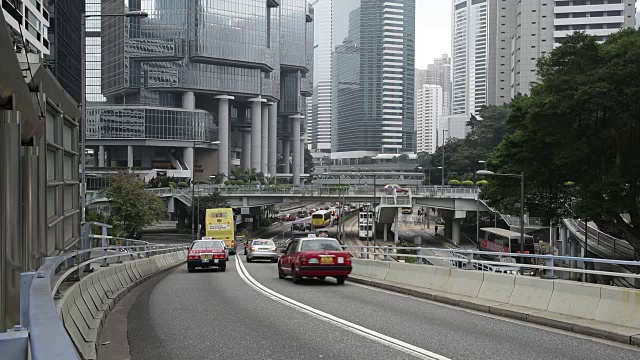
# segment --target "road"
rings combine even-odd
[[[187,273],[186,266],[181,266],[142,290],[128,312],[127,321],[131,357],[135,360],[190,359],[393,359],[468,359],[473,360],[502,359],[554,359],[598,360],[607,359],[639,359],[639,349],[534,325],[509,320],[347,282],[341,287],[332,280],[307,280],[296,286],[289,280],[278,280],[275,263],[246,263],[243,256],[232,257],[226,272],[202,271]]]

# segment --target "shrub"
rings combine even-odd
[[[453,186],[460,186],[462,184],[459,180],[453,179],[448,181],[448,185]]]
[[[179,182],[178,182],[177,186],[181,188],[185,188],[189,186],[190,185],[186,182],[183,181]]]
[[[480,187],[484,186],[488,184],[488,181],[486,180],[480,180],[476,182],[476,184],[479,188]]]
[[[464,180],[463,182],[462,180],[462,185],[465,186],[474,186],[474,182],[470,180]]]
[[[224,183],[224,185],[230,185],[230,181],[229,180],[225,180]]]
[[[230,185],[234,186],[238,184],[236,183],[239,181],[235,180],[231,180],[230,183]]]

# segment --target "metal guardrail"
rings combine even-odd
[[[635,259],[635,249],[626,240],[617,238],[607,234],[589,225],[588,224],[587,228],[589,242],[587,246],[589,250],[602,257],[624,259],[628,260]],[[565,219],[564,224],[568,227],[570,231],[574,233],[579,242],[584,246],[584,241],[585,225],[584,221],[573,219]]]
[[[81,280],[84,268],[96,262],[101,262],[101,266],[108,266],[109,259],[114,259],[116,263],[121,262],[123,257],[136,258],[151,257],[156,254],[187,250],[189,245],[159,245],[141,241],[108,236],[90,235],[91,239],[101,239],[102,246],[69,252],[55,257],[48,257],[43,265],[34,273],[23,273],[21,277],[20,326],[27,329],[29,333],[29,351],[32,359],[37,360],[54,358],[59,359],[80,359],[61,319],[56,310],[54,299],[60,286],[72,276],[74,281]]]
[[[562,261],[575,262],[595,263],[631,267],[640,271],[640,261],[617,260],[563,256],[513,253],[493,252],[470,250],[412,247],[366,246],[352,246],[344,245],[344,250],[353,249],[357,251],[350,251],[362,258],[368,258],[369,254],[378,250],[383,250],[383,261],[388,261],[390,256],[396,257],[417,258],[419,264],[424,264],[423,260],[432,259],[453,261],[463,268],[487,271],[492,268],[501,267],[507,267],[519,269],[532,269],[545,270],[546,278],[554,278],[554,271],[627,278],[640,279],[640,273],[629,273],[581,269],[576,267],[568,268],[554,265]],[[488,256],[502,258],[517,258],[534,260],[532,264],[515,262],[505,263],[501,261],[477,259],[473,256]],[[425,255],[426,250],[450,253],[449,257]],[[398,253],[397,250],[413,250],[416,254],[408,254]],[[535,263],[544,263],[544,265],[539,265]]]

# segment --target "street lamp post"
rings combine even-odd
[[[80,189],[81,207],[81,221],[83,225],[86,221],[86,144],[87,120],[86,91],[86,40],[85,36],[86,30],[86,19],[93,17],[131,17],[144,18],[148,17],[148,13],[141,11],[127,11],[121,14],[87,14],[82,11],[81,18],[81,109],[82,113],[81,154],[81,185]]]
[[[519,174],[500,174],[487,170],[479,170],[475,173],[478,175],[499,176],[511,177],[514,178],[519,178],[521,187],[520,196],[520,247],[521,253],[524,253],[524,194],[525,188],[524,171]]]
[[[444,168],[445,158],[445,144],[446,146],[445,132],[449,132],[448,131],[447,129],[443,129],[442,132],[443,136],[442,153],[442,162],[441,166],[442,172],[442,176],[441,185],[443,186],[446,184],[444,183],[445,175],[444,177],[445,172]]]
[[[197,208],[198,214],[197,221],[196,221],[194,204],[195,200],[195,171],[192,164],[192,175],[191,179],[192,195],[191,201],[192,203],[191,207],[192,217],[191,221],[192,239],[194,241],[196,240],[196,236],[195,232],[196,226],[198,229],[198,237],[199,235],[199,204],[200,192],[198,192],[198,204]],[[195,159],[195,150],[196,144],[205,144],[218,145],[222,142],[216,141],[211,142],[207,141],[194,141],[192,145],[193,153],[193,159]]]

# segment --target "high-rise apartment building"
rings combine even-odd
[[[604,41],[608,35],[623,28],[635,26],[635,0],[575,0],[563,1],[541,0],[510,0],[502,1],[490,0],[489,29],[489,69],[488,104],[501,104],[510,102],[512,98],[518,94],[529,94],[532,82],[537,80],[537,60],[550,53],[565,38],[575,31],[583,31],[590,35],[596,36],[598,41]]]
[[[148,18],[102,17],[101,22],[101,91],[108,101],[89,106],[87,144],[93,151],[96,163],[102,168],[116,167],[141,168],[145,179],[160,176],[207,178],[218,173],[229,176],[232,164],[238,164],[245,169],[251,168],[273,177],[281,161],[284,166],[281,177],[292,176],[294,184],[299,184],[304,160],[304,134],[307,99],[312,94],[313,78],[313,7],[304,0],[244,0],[203,2],[164,0],[149,2],[134,0],[102,0],[101,13],[123,13],[127,4],[129,10],[142,10],[149,14]]]
[[[443,94],[442,96],[443,104],[442,115],[449,115],[451,110],[451,59],[448,54],[444,53],[441,58],[436,58],[432,64],[427,65],[427,69],[416,69],[415,79],[416,78],[415,86],[416,96],[416,109],[417,107],[417,95],[425,84],[441,86]]]
[[[431,153],[435,152],[437,145],[437,136],[438,124],[444,108],[443,101],[444,98],[442,86],[436,85],[424,84],[422,88],[418,90],[416,100],[417,107],[416,118],[417,125],[416,134],[416,143],[417,153]]]
[[[413,153],[415,149],[414,138],[414,102],[415,24],[415,0],[340,0],[333,3],[332,39],[333,43],[332,66],[332,128],[332,159],[343,162],[364,157],[385,154]]]
[[[487,103],[488,90],[489,48],[490,39],[489,34],[490,17],[489,13],[490,3],[497,0],[453,0],[452,19],[452,107],[451,114],[456,115],[467,115],[471,113],[477,113],[480,108]]]
[[[41,0],[23,1],[21,0],[2,0],[2,9],[5,20],[9,28],[14,44],[21,48],[27,47],[30,52],[38,54],[42,57],[50,53],[50,45],[48,37],[48,31],[50,23],[50,14],[45,3],[44,7]]]
[[[331,99],[331,67],[333,42],[332,41],[332,15],[333,3],[337,0],[316,0],[310,3],[314,9],[314,67],[313,71],[314,77],[314,95],[309,99],[307,123],[309,140],[309,146],[316,161],[316,167],[320,167],[329,163],[331,148],[331,114],[332,110]]]

